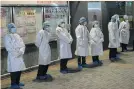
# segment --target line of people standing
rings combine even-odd
[[[119,52],[117,52],[117,49],[121,46],[122,48],[122,52],[128,51],[127,49],[127,45],[129,42],[130,35],[130,31],[128,30],[130,30],[130,26],[128,20],[128,16],[126,15],[123,16],[124,22],[123,20],[120,24],[119,15],[116,14],[112,16],[111,19],[111,20],[108,24],[109,38],[109,47],[108,45],[109,49],[109,58],[112,62],[120,60],[119,56]]]
[[[75,30],[77,43],[76,44],[76,49],[75,53],[78,57],[78,68],[74,69],[68,68],[67,66],[68,60],[72,58],[71,43],[72,45],[73,39],[72,37],[66,28],[66,24],[64,20],[59,22],[59,23],[56,29],[56,33],[58,38],[57,40],[58,44],[60,63],[60,72],[64,74],[70,73],[74,73],[78,72],[82,70],[82,68],[91,68],[99,66],[102,66],[103,64],[101,60],[99,60],[99,56],[103,55],[103,48],[104,36],[101,29],[98,21],[94,21],[92,25],[92,27],[90,33],[87,27],[86,28],[87,23],[87,19],[85,17],[81,17],[79,20],[79,24],[76,28]],[[21,71],[25,70],[25,64],[23,60],[23,56],[25,51],[25,45],[22,39],[16,32],[16,28],[15,24],[11,23],[8,26],[9,33],[5,37],[5,47],[8,52],[8,62],[7,60],[8,68],[8,72],[10,72],[11,78],[11,88],[15,89],[17,88],[18,89],[22,86],[24,86],[24,84],[20,82]],[[52,81],[53,77],[49,74],[47,74],[48,69],[51,61],[51,50],[49,45],[50,37],[50,30],[51,24],[47,21],[43,23],[43,27],[37,34],[35,44],[39,49],[39,54],[38,63],[39,65],[37,75],[35,80]],[[108,25],[109,37],[109,47],[110,49],[109,58],[112,62],[119,59],[118,55],[117,48],[120,47],[120,41],[122,45],[122,51],[128,50],[126,48],[126,44],[128,44],[129,36],[129,27],[128,18],[125,14],[124,19],[126,20],[119,25],[119,16],[115,15],[111,17],[111,23],[110,21]],[[92,56],[92,61],[94,61],[90,64],[87,64],[86,59],[87,55],[88,56]]]

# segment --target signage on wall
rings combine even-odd
[[[67,1],[45,1],[41,0],[31,1],[32,0],[28,1],[4,1],[4,0],[0,3],[3,5],[9,5],[7,6],[12,5],[41,5],[45,6],[43,5],[48,6],[62,6],[60,5],[64,6],[67,5]]]

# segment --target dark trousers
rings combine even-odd
[[[127,50],[127,44],[121,43],[122,51]]]
[[[84,56],[78,56],[78,64],[86,64],[86,57]]]
[[[11,81],[11,85],[15,84],[19,85],[20,81],[21,73],[21,71],[16,71],[18,72],[12,72],[10,73]]]
[[[117,57],[116,56],[117,52],[117,48],[110,48],[109,51],[109,59]]]
[[[68,59],[61,59],[60,62],[60,70],[66,70],[67,69],[67,65]]]
[[[99,56],[92,56],[92,57],[93,62],[97,62],[95,61],[99,62]]]
[[[39,65],[37,76],[39,77],[40,76],[45,76],[48,70],[49,65]]]

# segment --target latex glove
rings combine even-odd
[[[96,44],[93,40],[89,41],[91,42],[91,45],[96,45]]]
[[[20,48],[18,52],[18,57],[22,56],[24,53],[25,48],[23,47],[24,48]]]
[[[102,43],[104,41],[102,37],[99,41],[99,43]]]

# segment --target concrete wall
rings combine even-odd
[[[72,35],[74,40],[72,46],[73,57],[75,57],[74,53],[76,48],[76,43],[75,28],[76,28],[78,24],[79,18],[83,16],[87,18],[88,18],[88,2],[86,1],[78,2],[74,1],[76,2],[70,2],[70,6],[71,18],[71,35]],[[104,45],[104,49],[107,49],[108,45],[108,28],[107,30],[108,18],[107,7],[105,2],[102,2],[102,27],[103,33],[105,38],[104,39],[105,41],[103,45]]]

